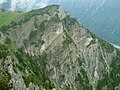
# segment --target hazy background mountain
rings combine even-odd
[[[2,8],[14,11],[16,10],[19,11],[28,11],[34,9],[40,8],[45,6],[48,5],[53,4],[57,4],[61,5],[61,8],[65,9],[67,11],[72,15],[82,22],[84,26],[90,29],[98,35],[107,40],[118,45],[120,45],[120,26],[120,14],[120,0],[63,0],[28,0],[1,0],[0,3],[0,8]]]

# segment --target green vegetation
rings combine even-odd
[[[71,17],[72,16],[68,15],[62,20],[64,26],[68,29],[66,30],[71,30],[71,26],[72,26],[76,23],[78,23],[76,19]]]
[[[11,42],[10,38],[6,37],[5,43],[9,45],[11,44]]]
[[[106,52],[111,53],[114,51],[114,46],[109,43],[106,41],[99,38],[98,39],[99,41],[103,50],[106,50]]]
[[[112,70],[110,74],[111,79],[112,77],[112,83],[113,87],[118,86],[119,86],[120,82],[120,56],[116,56],[115,59],[114,57],[111,64]],[[120,54],[120,51],[119,52]]]
[[[44,21],[38,26],[38,30],[42,32],[44,32],[46,24],[48,21],[46,20]]]
[[[97,90],[110,90],[114,90],[112,83],[112,81],[111,76],[110,78],[108,74],[104,74],[102,79],[101,79],[98,81]],[[103,89],[103,88],[104,88],[105,89]]]
[[[103,51],[103,55],[101,56],[102,64],[103,62],[104,70],[102,72],[103,76],[102,77],[98,82],[97,86],[97,90],[103,90],[103,88],[106,90],[114,90],[113,82],[113,78],[115,77],[111,77],[109,73],[108,72],[107,67],[108,67],[105,61],[105,60],[104,56],[105,58],[104,53]],[[109,49],[106,47],[110,45],[110,44],[105,42],[105,41],[102,40],[101,43],[104,51],[104,48],[107,52],[112,52],[111,49],[110,47],[110,51],[108,51],[105,49]],[[113,48],[112,45],[111,47]],[[103,47],[103,45],[104,45],[104,46]],[[114,61],[114,60],[113,59],[113,61]],[[115,66],[116,66],[116,65],[115,64]],[[111,71],[111,73],[112,73],[112,72]]]
[[[83,62],[84,64],[84,58],[82,58],[78,57],[77,59],[80,67],[81,69],[80,68],[80,73],[78,73],[78,74],[75,78],[75,80],[78,84],[78,88],[82,90],[92,90],[92,85],[90,85],[89,79],[87,75],[87,73],[84,69]]]
[[[31,45],[34,45],[34,43],[36,47],[38,47],[42,45],[43,43],[44,45],[44,41],[40,39],[38,39],[42,37],[42,33],[44,32],[39,32],[37,29],[36,31],[32,31],[29,36],[29,40]],[[25,44],[27,40],[25,40],[24,42]]]
[[[83,63],[81,59],[80,58],[79,56],[77,59],[80,67],[81,66],[82,66]]]
[[[11,22],[20,17],[23,13],[15,12],[6,11],[0,10],[0,28],[2,26],[6,26],[10,24]]]
[[[46,24],[48,24],[48,22],[49,21],[45,20],[38,25],[36,22],[37,20],[35,17],[35,24],[34,22],[35,28],[38,30],[32,31],[30,32],[28,42],[29,40],[31,45],[35,45],[37,47],[42,46],[40,45],[44,44],[44,41],[40,39],[44,34],[45,30]],[[25,42],[23,43],[26,43],[26,39]]]
[[[69,34],[65,31],[64,30],[65,34],[65,37],[63,37],[64,39],[63,43],[62,41],[63,47],[64,48],[65,48],[69,46],[69,43],[70,45],[73,41],[73,40]]]
[[[45,42],[43,40],[39,40],[35,42],[35,47],[37,47],[42,46]]]
[[[34,42],[35,39],[38,32],[37,33],[37,29],[36,31],[31,31],[30,36],[29,34],[29,39],[31,43]]]
[[[1,26],[0,29],[1,32],[6,33],[6,31],[11,27],[8,25],[9,26],[5,25],[3,26]]]
[[[79,74],[78,72],[78,76],[76,76],[75,81],[79,82],[79,86],[81,87],[78,87],[82,90],[92,90],[92,86],[90,85],[89,80],[87,76],[86,72],[82,67]]]
[[[9,52],[8,48],[4,45],[0,44],[0,59],[5,58],[7,57]]]
[[[7,70],[0,70],[0,90],[8,90],[12,88],[12,86],[13,85],[9,84],[9,82],[11,78],[11,77]]]
[[[106,90],[115,90],[113,89],[117,86],[119,86],[120,82],[120,52],[118,49],[117,51],[117,56],[113,58],[112,62],[110,66],[112,69],[110,73],[105,72],[104,74],[103,72],[103,78],[102,78],[98,81],[97,90],[103,90],[103,88]]]
[[[52,24],[60,22],[60,20],[58,16],[58,14],[54,14],[56,15],[49,20],[51,21],[47,21],[50,23],[48,24]]]
[[[108,72],[107,68],[108,69],[107,63],[105,62],[106,60],[105,61],[104,51],[100,58],[100,60],[101,60],[104,67],[103,74],[107,74]]]
[[[19,65],[16,65],[19,70],[20,68],[20,71],[24,73],[23,76],[24,81],[27,87],[28,87],[29,83],[31,82],[39,86],[43,86],[45,89],[50,90],[55,87],[54,86],[54,85],[50,80],[47,73],[46,64],[47,55],[45,51],[43,51],[42,55],[39,57],[41,57],[40,62],[38,62],[36,57],[33,57],[28,54],[24,53],[22,49],[19,49],[19,51],[15,52],[15,54],[19,61]],[[29,73],[28,75],[25,71],[25,69],[27,69]]]
[[[61,79],[58,81],[62,82],[65,81],[65,75],[60,75],[59,79]]]

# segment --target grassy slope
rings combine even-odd
[[[21,16],[23,13],[18,12],[14,12],[4,11],[0,10],[0,27],[6,25],[8,25],[14,20]]]

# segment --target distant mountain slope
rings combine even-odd
[[[58,90],[120,90],[120,51],[112,45],[105,41],[99,38],[81,25],[76,19],[69,15],[64,11],[61,10],[58,5],[52,5],[41,9],[35,10],[28,12],[21,16],[15,21],[10,24],[10,25],[0,28],[0,90]]]
[[[9,25],[10,23],[20,17],[23,13],[21,12],[22,13],[18,12],[13,12],[2,10],[0,10],[0,27],[5,25]]]

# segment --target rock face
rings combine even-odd
[[[86,29],[74,18],[67,14],[67,12],[60,10],[59,6],[55,5],[51,5],[41,9],[28,12],[22,15],[17,21],[13,21],[9,26],[2,26],[0,29],[0,90],[58,90],[120,90],[120,51],[113,46],[107,42],[101,39]]]

